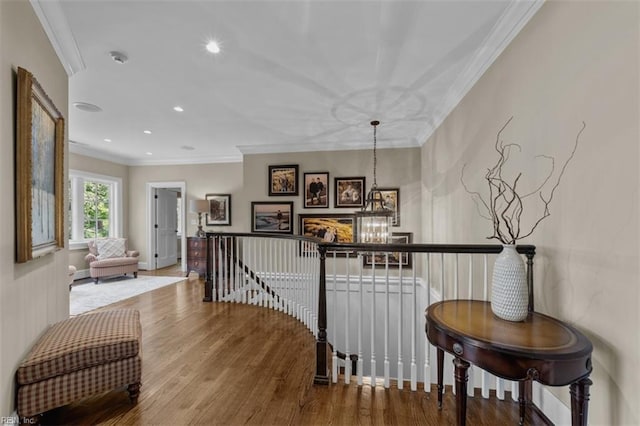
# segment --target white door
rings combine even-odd
[[[155,225],[156,237],[156,250],[155,254],[156,264],[156,269],[165,267],[177,264],[177,192],[161,188],[157,188],[155,197],[156,213],[156,221]]]

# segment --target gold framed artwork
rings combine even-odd
[[[30,72],[22,68],[17,69],[16,130],[16,262],[23,263],[55,251],[64,246],[64,184],[63,180],[64,120],[62,115]]]

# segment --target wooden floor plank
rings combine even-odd
[[[389,388],[338,384],[326,386],[313,386],[315,343],[313,336],[301,323],[283,313],[258,307],[232,303],[202,303],[203,283],[199,279],[186,279],[180,282],[103,308],[132,307],[140,310],[143,330],[143,373],[140,397],[136,405],[130,404],[124,388],[105,393],[45,413],[43,424],[102,425],[354,425],[455,425],[455,406],[452,392],[446,392],[442,411],[437,409],[435,389],[430,393]],[[494,397],[489,400],[475,398],[468,401],[468,425],[518,424],[518,405],[510,400],[500,401]],[[527,425],[545,425],[544,419],[528,412]]]

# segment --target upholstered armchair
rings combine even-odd
[[[85,255],[85,260],[89,263],[90,271],[90,276],[98,283],[99,278],[109,276],[131,273],[137,279],[139,251],[128,250],[127,243],[127,239],[121,238],[103,238],[94,240],[88,242],[89,254]]]

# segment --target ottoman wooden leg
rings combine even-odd
[[[141,384],[140,382],[136,382],[138,383],[129,384],[127,388],[129,395],[130,400],[133,404],[137,403],[137,400],[139,396],[139,391]]]

